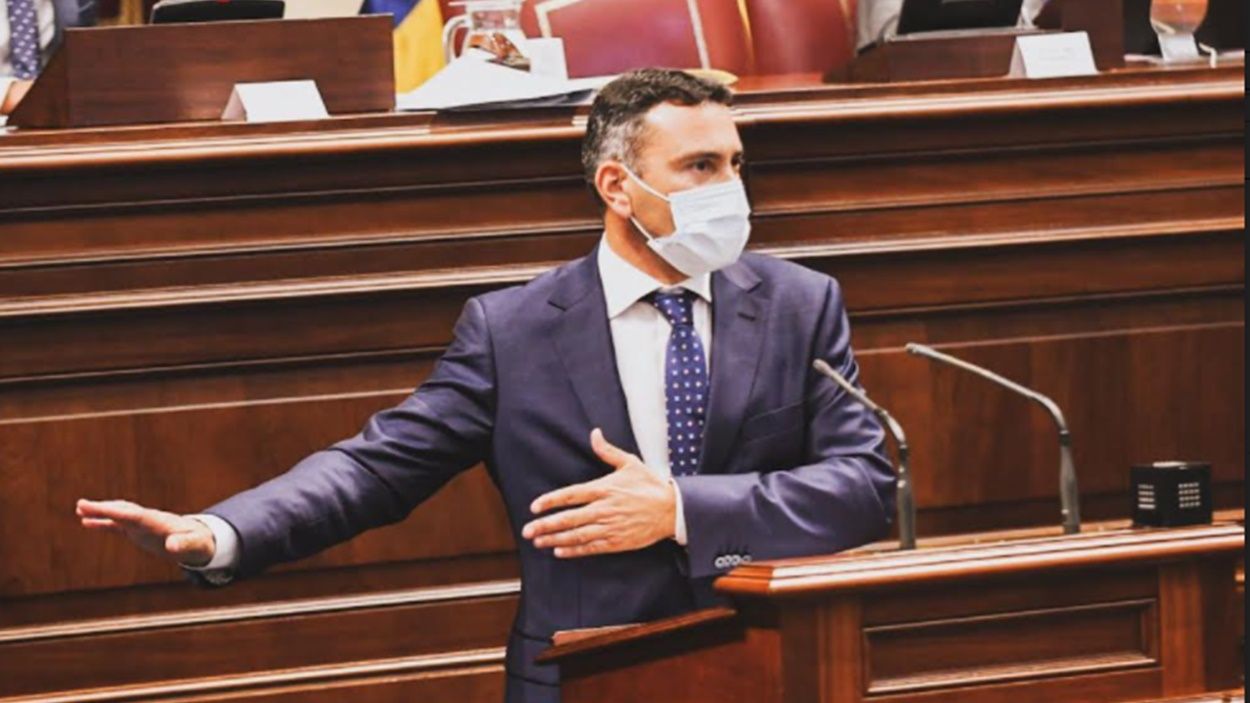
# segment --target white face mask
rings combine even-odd
[[[666,196],[658,192],[626,167],[622,166],[637,183],[651,194],[669,203],[676,231],[666,237],[655,237],[632,216],[631,221],[647,239],[649,247],[676,269],[691,277],[714,271],[734,263],[740,256],[748,240],[750,231],[750,207],[742,180],[738,178],[732,180],[684,190]]]

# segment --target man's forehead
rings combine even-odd
[[[689,152],[721,152],[730,153],[740,151],[742,147],[731,109],[719,103],[704,103],[694,106],[688,106],[666,102],[653,107],[644,117],[643,149],[653,149],[666,156]]]

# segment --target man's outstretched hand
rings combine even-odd
[[[676,491],[668,479],[660,477],[643,463],[640,458],[610,444],[597,427],[591,434],[591,445],[598,458],[612,468],[612,472],[598,479],[557,489],[537,498],[531,505],[532,512],[538,516],[560,507],[569,509],[533,520],[524,526],[522,535],[540,549],[553,548],[556,558],[570,558],[641,549],[675,535]]]
[[[84,528],[115,532],[124,535],[143,549],[186,566],[204,566],[210,562],[215,552],[215,539],[209,527],[196,519],[145,507],[123,500],[94,501],[81,499],[77,503],[76,512]]]

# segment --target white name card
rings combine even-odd
[[[1201,58],[1195,37],[1191,34],[1161,33],[1157,34],[1162,56],[1165,62],[1184,61],[1193,61]]]
[[[1097,73],[1087,32],[1049,33],[1019,36],[1016,40],[1009,76],[1034,79],[1090,75]]]
[[[253,123],[323,119],[329,116],[315,82],[311,80],[295,80],[236,84],[222,115],[223,120],[241,120]]]

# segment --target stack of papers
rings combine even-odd
[[[469,51],[416,89],[397,97],[397,109],[410,111],[427,110],[523,108],[575,105],[590,102],[595,91],[614,77],[606,76],[575,79],[560,79],[510,68],[490,62],[477,55],[475,51]]]

